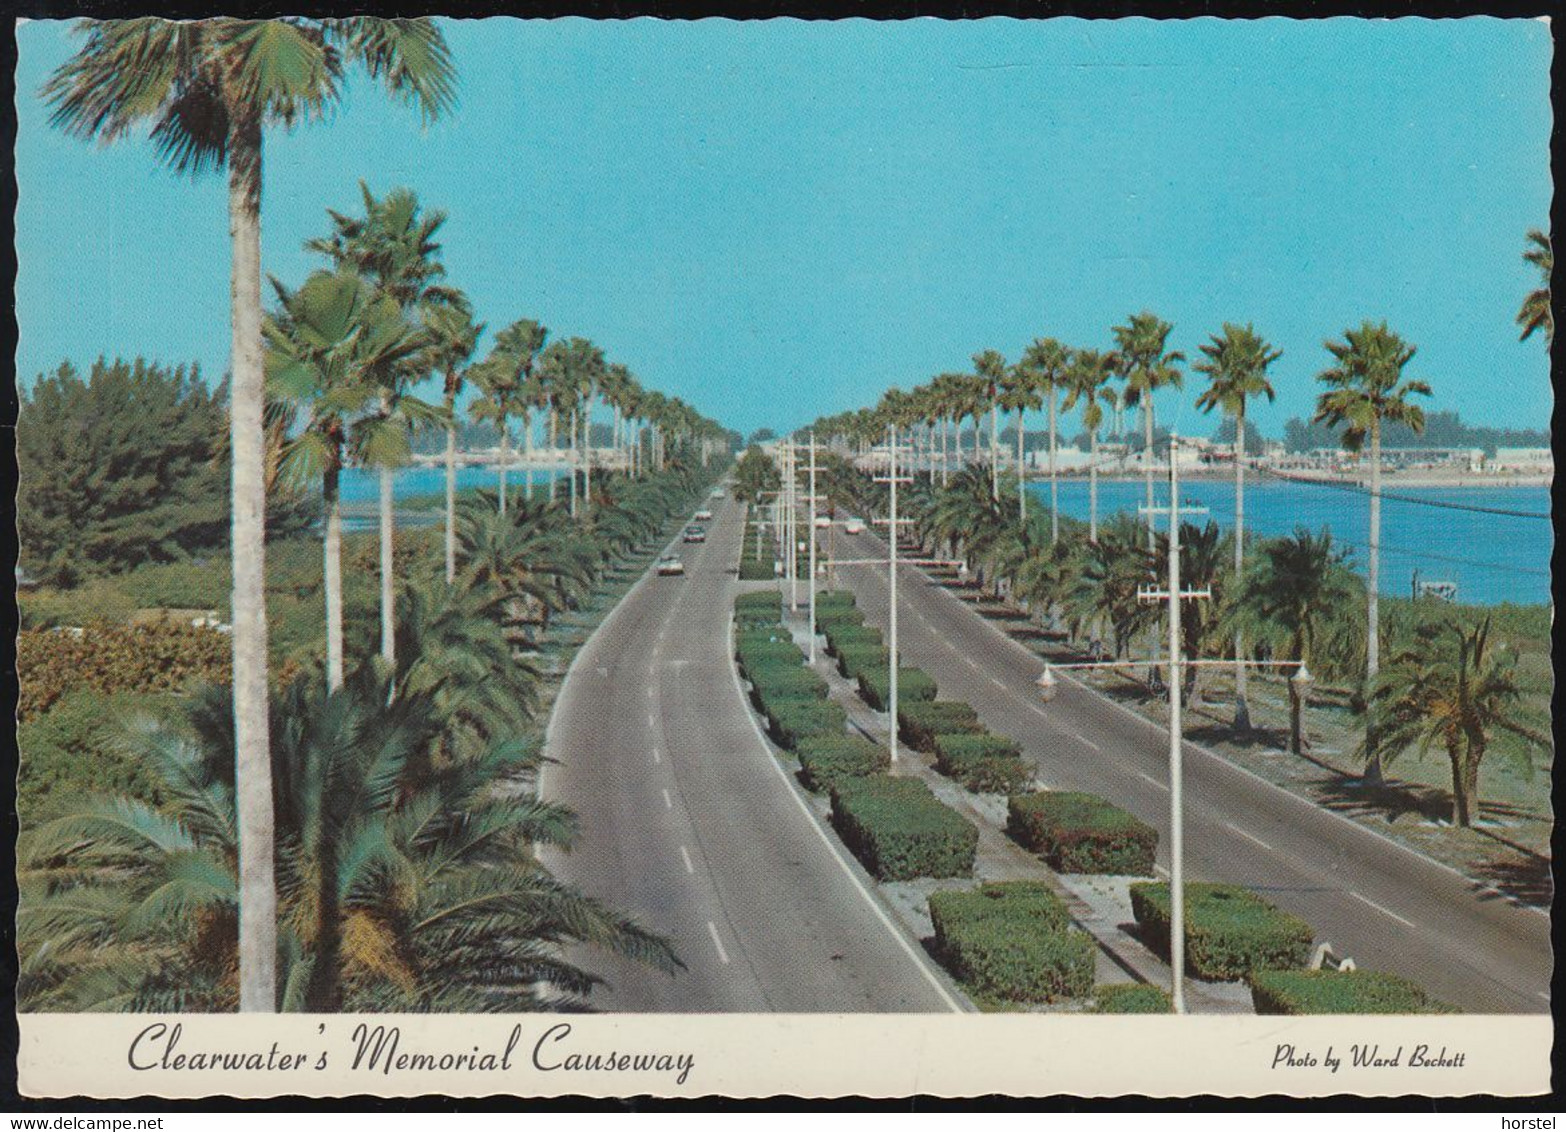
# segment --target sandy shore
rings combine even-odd
[[[1446,473],[1428,470],[1406,472],[1384,472],[1382,478],[1382,488],[1483,488],[1550,487],[1553,477],[1547,473]],[[1250,485],[1287,481],[1341,484],[1369,487],[1369,476],[1363,473],[1339,474],[1317,471],[1308,472],[1291,470],[1273,476],[1263,472],[1247,472],[1247,480]],[[1182,469],[1181,480],[1189,481],[1233,482],[1233,470]],[[1142,472],[1099,472],[1099,482],[1143,482]],[[1059,472],[1061,480],[1086,479],[1088,473],[1078,470]],[[1047,473],[1030,470],[1028,477],[1029,482],[1048,481]],[[1154,469],[1155,478],[1167,479],[1167,469]]]

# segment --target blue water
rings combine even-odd
[[[1548,603],[1553,530],[1549,519],[1502,516],[1423,505],[1423,501],[1549,515],[1549,489],[1541,486],[1515,487],[1421,488],[1388,486],[1384,490],[1419,502],[1382,497],[1380,592],[1407,597],[1415,568],[1424,581],[1447,580],[1458,582],[1458,602],[1488,605],[1510,602],[1530,604]],[[1275,482],[1246,483],[1246,528],[1250,533],[1268,536],[1290,534],[1299,526],[1330,529],[1335,543],[1349,547],[1355,567],[1363,573],[1368,551],[1369,495],[1339,487]],[[1211,520],[1228,530],[1234,523],[1234,486],[1228,481],[1197,480],[1181,483],[1182,501],[1209,508],[1208,515],[1193,515],[1187,520],[1199,524]],[[1120,510],[1132,513],[1146,500],[1142,481],[1104,480],[1099,483],[1099,520]],[[1085,521],[1089,513],[1089,486],[1086,480],[1061,480],[1058,497],[1062,514]],[[1048,507],[1049,483],[1030,483],[1031,496]],[[1167,505],[1168,484],[1155,484],[1159,505]]]
[[[399,470],[394,475],[394,497],[401,498],[424,496],[443,496],[445,489],[445,472],[443,467],[412,467]],[[343,471],[340,481],[340,497],[345,504],[377,502],[379,498],[379,472],[358,468],[348,468]],[[499,472],[496,468],[474,465],[458,467],[456,479],[458,491],[476,488],[498,490]],[[508,473],[508,493],[525,491],[526,471],[512,468]],[[535,490],[541,485],[546,486],[555,471],[535,469],[533,475]]]

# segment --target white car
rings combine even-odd
[[[657,573],[661,576],[682,576],[685,572],[683,561],[676,556],[666,556],[659,559],[657,566]]]
[[[816,529],[830,529],[833,521],[827,516],[818,516],[815,521]]]
[[[695,513],[693,517],[695,521],[699,522],[710,521],[714,518],[711,510],[703,508]]]
[[[845,534],[856,535],[863,534],[866,528],[864,523],[861,519],[855,518],[849,518],[844,525]]]
[[[709,497],[714,500],[721,500],[725,498],[725,491],[721,487],[712,491]]]

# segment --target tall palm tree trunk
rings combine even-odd
[[[1143,461],[1147,515],[1147,542],[1149,551],[1154,551],[1156,546],[1153,475],[1153,453],[1154,411],[1150,390],[1143,398],[1144,447]],[[1156,623],[1151,630],[1149,681],[1156,685],[1159,673],[1158,665],[1161,655],[1161,633]],[[1171,501],[1170,524],[1178,521],[1174,508],[1174,501]],[[1174,460],[1174,453],[1171,448],[1170,459]]]
[[[991,450],[990,454],[992,489],[992,499],[999,500],[999,428],[998,424],[999,410],[998,400],[991,406]]]
[[[567,422],[567,430],[570,441],[570,457],[568,461],[568,468],[570,476],[569,496],[571,517],[576,518],[578,511],[578,490],[577,415],[574,407]]]
[[[1379,670],[1379,630],[1378,626],[1381,501],[1381,431],[1379,418],[1373,418],[1370,430],[1371,452],[1371,478],[1368,564],[1367,650],[1366,689],[1373,687]],[[1375,710],[1367,696],[1366,716],[1368,760],[1364,779],[1378,785],[1383,779],[1381,754],[1375,726]]]
[[[395,625],[393,584],[394,510],[394,470],[388,466],[379,469],[380,552],[381,656],[389,663],[395,663]]]
[[[1059,522],[1057,464],[1057,397],[1052,383],[1049,392],[1049,465],[1051,509],[1051,545],[1058,543],[1059,537]]]
[[[551,462],[550,473],[549,500],[554,503],[556,496],[557,473],[559,458],[557,434],[558,420],[556,408],[552,404],[548,411],[548,422],[547,429]]]
[[[500,427],[498,497],[499,513],[504,516],[507,512],[508,500],[508,468],[510,460],[510,443],[508,421],[502,411],[499,421]]]
[[[445,525],[444,542],[445,574],[447,585],[453,584],[455,579],[456,546],[455,529],[456,461],[456,427],[454,422],[447,424],[445,462]],[[339,685],[333,684],[333,689]]]
[[[1244,518],[1245,415],[1243,401],[1236,416],[1237,432],[1235,446],[1235,571],[1236,585],[1240,585],[1243,577],[1245,528]],[[1251,725],[1248,707],[1248,671],[1246,664],[1245,641],[1243,631],[1237,629],[1234,643],[1236,663],[1235,687],[1236,691],[1234,725],[1239,732],[1249,732]]]
[[[533,471],[533,455],[534,451],[533,432],[533,425],[530,414],[525,411],[522,415],[523,422],[524,456],[526,465],[525,476],[525,483],[526,499],[531,502],[533,495],[534,478]]]
[[[1096,544],[1098,540],[1098,479],[1097,460],[1098,444],[1097,429],[1092,427],[1089,431],[1090,445],[1090,461],[1089,470],[1090,492],[1090,519],[1089,542]]]
[[[265,490],[264,369],[262,358],[260,256],[261,130],[259,118],[235,122],[229,135],[229,213],[231,248],[231,510],[233,695],[239,872],[239,950],[240,1011],[273,1013],[276,1009],[276,893],[274,871],[274,822],[269,735],[267,627],[265,597]]]
[[[583,483],[584,506],[590,507],[592,493],[591,480],[592,462],[591,429],[592,396],[590,394],[586,401],[581,424],[583,462]]]
[[[323,474],[323,497],[325,513],[323,540],[323,575],[326,623],[328,688],[334,691],[342,686],[344,675],[343,610],[341,559],[342,530],[340,494],[340,469],[335,461]],[[450,574],[450,558],[448,558],[448,574]]]
[[[1016,413],[1017,447],[1017,466],[1019,509],[1019,523],[1026,523],[1026,492],[1023,411],[1019,406]]]

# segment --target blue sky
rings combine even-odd
[[[360,81],[330,121],[268,136],[262,236],[265,270],[295,284],[315,265],[299,245],[326,228],[325,208],[354,209],[361,176],[377,191],[405,184],[451,215],[443,234],[448,273],[493,328],[523,316],[594,339],[648,385],[680,396],[733,428],[786,427],[873,401],[888,384],[909,388],[991,346],[1013,358],[1037,335],[1100,348],[1128,313],[1148,307],[1176,325],[1171,344],[1189,354],[1226,320],[1252,323],[1285,352],[1273,373],[1279,401],[1255,414],[1267,433],[1312,407],[1324,340],[1367,318],[1386,321],[1420,348],[1411,371],[1436,389],[1431,404],[1495,426],[1546,427],[1552,401],[1543,342],[1518,343],[1513,315],[1536,276],[1520,257],[1526,228],[1548,224],[1549,34],[1543,22],[1475,20],[1188,21],[628,22],[483,20],[445,23],[462,78],[460,109],[431,128]],[[101,149],[50,129],[36,90],[73,47],[63,23],[29,23],[18,29],[18,369],[22,377],[103,354],[198,362],[215,378],[227,367],[228,250],[223,180],[182,178],[159,166],[141,138]],[[1191,405],[1202,376],[1159,401],[1160,420],[1209,431]]]

